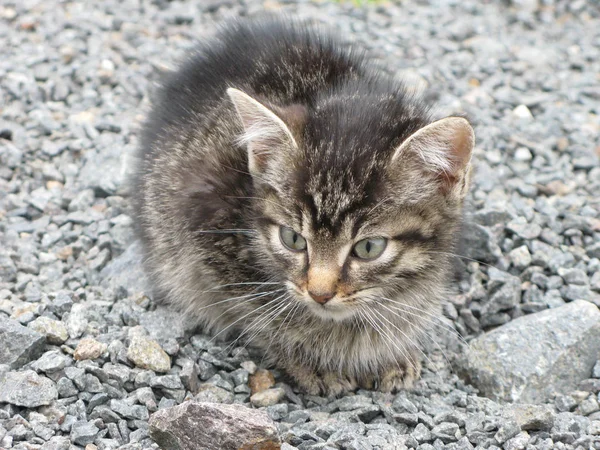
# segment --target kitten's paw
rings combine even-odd
[[[383,392],[396,392],[402,389],[410,388],[416,379],[420,377],[421,363],[413,363],[415,364],[410,364],[401,368],[397,367],[390,368],[383,373],[379,382],[379,389]]]
[[[294,376],[300,388],[310,395],[329,396],[336,397],[344,393],[356,390],[358,384],[354,378],[342,376],[334,372],[328,372],[322,375],[312,372],[306,369],[297,370]]]
[[[357,381],[354,378],[350,377],[341,376],[337,373],[329,372],[324,375],[322,380],[324,389],[324,394],[328,396],[332,396],[336,397],[347,392],[353,391],[357,389],[358,385]]]

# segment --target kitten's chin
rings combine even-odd
[[[308,309],[317,317],[325,321],[332,321],[341,322],[345,320],[349,319],[354,316],[355,312],[354,309],[343,305],[328,305],[330,304],[321,305],[311,301],[308,305]]]

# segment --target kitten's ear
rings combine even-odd
[[[270,160],[277,152],[281,152],[283,146],[288,146],[296,147],[296,142],[289,128],[278,115],[262,104],[240,90],[234,88],[230,88],[226,91],[235,107],[244,129],[244,134],[239,138],[239,142],[247,145],[248,153],[249,170],[251,174],[260,174],[264,172]]]
[[[393,156],[392,162],[403,159],[410,155],[417,156],[427,172],[434,175],[440,180],[442,192],[446,194],[453,192],[462,198],[466,194],[471,157],[475,139],[473,129],[466,119],[459,117],[448,117],[427,125],[416,132],[398,147]]]

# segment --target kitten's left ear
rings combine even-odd
[[[418,130],[397,148],[392,158],[392,162],[409,155],[416,155],[427,172],[434,175],[441,183],[441,189],[444,194],[454,193],[461,198],[465,195],[468,188],[468,177],[470,169],[470,162],[475,140],[473,129],[466,119],[459,117],[448,117],[432,123]]]
[[[252,175],[257,175],[259,179],[273,160],[279,157],[284,149],[281,147],[289,147],[296,148],[297,144],[290,130],[280,117],[267,107],[243,92],[234,88],[228,88],[227,93],[234,105],[244,129],[244,133],[238,140],[247,145],[249,170]]]

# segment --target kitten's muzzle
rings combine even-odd
[[[322,305],[326,303],[336,295],[333,293],[324,293],[326,294],[321,293],[317,294],[310,291],[308,291],[309,294],[312,299],[318,303]]]

